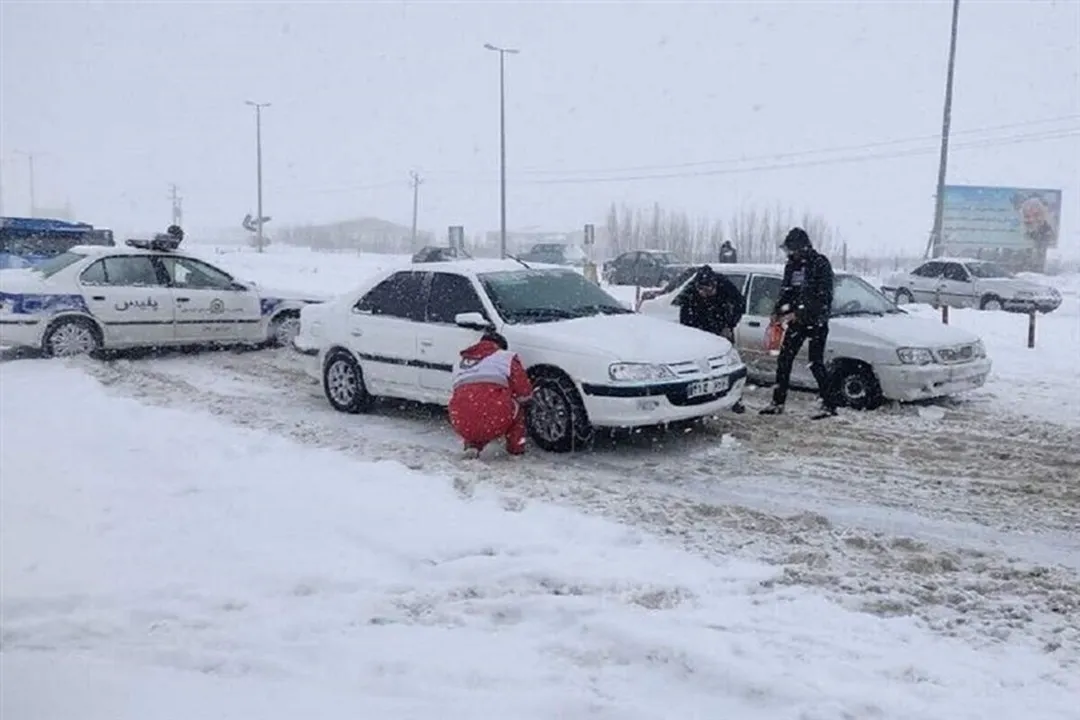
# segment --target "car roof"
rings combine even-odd
[[[565,266],[543,263],[530,262],[527,267],[518,262],[511,259],[497,259],[482,258],[478,259],[463,259],[426,263],[420,268],[412,266],[414,272],[436,272],[440,271],[466,275],[472,275],[492,272],[523,271],[530,269],[547,269],[569,271],[574,271]],[[404,268],[398,268],[394,271],[400,271]]]
[[[195,259],[200,259],[181,251],[160,251],[133,247],[126,245],[78,245],[70,248],[69,252],[90,256],[106,255],[171,255]]]
[[[942,262],[965,263],[991,263],[996,261],[984,259],[957,257],[939,257],[937,258],[929,258],[919,263],[920,266],[930,262]]]

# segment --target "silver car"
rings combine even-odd
[[[1058,290],[1016,276],[996,263],[981,260],[958,258],[937,258],[923,263],[909,272],[894,273],[886,279],[881,289],[900,305],[913,302],[954,307],[1027,312],[1034,310],[1044,313],[1052,312],[1061,305],[1062,299]]]

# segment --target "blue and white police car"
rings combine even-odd
[[[179,240],[162,234],[151,240],[130,240],[118,246],[80,245],[26,269],[0,269],[0,346],[38,349],[51,356],[79,355],[107,349],[173,346],[290,344],[299,330],[299,308],[323,299],[294,297],[261,289],[253,283],[240,281],[224,271],[200,259],[178,251]]]

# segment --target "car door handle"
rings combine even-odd
[[[90,298],[94,301],[105,301],[107,297],[103,296],[97,295]]]
[[[420,345],[423,347],[431,347],[433,344],[433,340],[427,339],[425,339],[420,341]]]
[[[360,337],[363,335],[363,331],[358,329],[355,329],[351,331],[351,335],[355,337]]]
[[[748,321],[748,323],[747,323],[749,327],[761,327],[761,322],[759,321]]]
[[[180,297],[175,299],[177,303],[186,303],[190,301],[190,298],[186,297]]]

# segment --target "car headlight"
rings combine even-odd
[[[619,381],[645,381],[668,380],[676,378],[674,373],[665,366],[653,364],[633,363],[617,363],[609,366],[609,375],[612,380]]]
[[[975,354],[977,358],[985,358],[987,355],[985,346],[983,341],[981,339],[976,342],[975,347]]]
[[[924,365],[933,363],[934,359],[930,350],[926,348],[909,348],[905,347],[897,350],[898,357],[901,363],[905,364]]]

